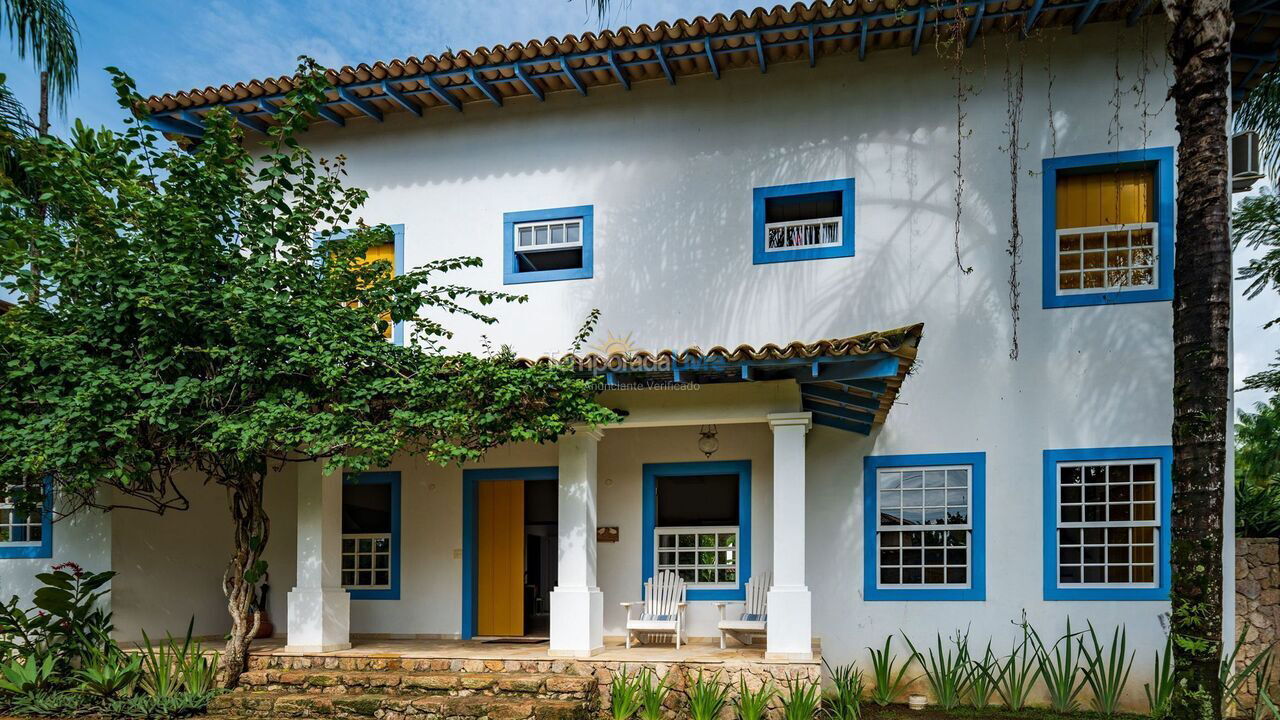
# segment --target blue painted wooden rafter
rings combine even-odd
[[[420,117],[422,116],[422,107],[394,87],[390,81],[384,80],[381,85],[382,90],[385,95],[391,98],[406,110]]]
[[[529,77],[521,65],[516,64],[515,69],[516,75],[520,78],[522,82],[532,95],[536,97],[539,101],[545,101],[545,94],[541,87]]]
[[[713,76],[720,78],[723,69],[716,56],[745,49],[733,40],[744,40],[754,45],[760,70],[767,71],[766,49],[803,45],[810,48],[810,63],[816,64],[819,42],[834,42],[849,38],[859,39],[858,57],[865,58],[872,35],[901,33],[900,9],[804,22],[784,23],[764,29],[702,35],[680,40],[681,44],[703,48],[669,56],[664,43],[624,48],[637,53],[636,59],[624,61],[617,57],[617,49],[595,50],[554,57],[494,64],[476,68],[457,68],[351,83],[340,87],[345,90],[316,109],[320,117],[336,125],[345,125],[345,117],[334,110],[335,105],[348,105],[368,116],[368,112],[348,100],[349,95],[377,110],[369,101],[378,97],[402,105],[419,95],[431,95],[461,112],[463,103],[452,91],[471,87],[499,106],[503,98],[491,85],[495,82],[520,82],[534,94],[537,81],[557,77],[567,80],[582,95],[588,90],[577,73],[587,69],[607,68],[624,88],[629,89],[632,81],[627,68],[657,65],[671,83],[676,78],[670,60],[688,59],[700,53],[706,57]],[[983,22],[1015,18],[1028,28],[1045,6],[1042,1],[1026,8],[987,10],[987,0],[959,0],[954,16],[936,16],[933,21],[936,30],[957,22],[969,23],[968,42],[972,42]],[[259,98],[219,102],[214,105],[240,106],[256,102],[257,108],[239,113],[250,120],[242,124],[253,127],[252,119],[263,119],[279,111],[273,104],[284,98],[283,91]],[[199,137],[201,129],[182,118],[183,109],[154,114],[152,125],[161,131]],[[1054,11],[1080,10],[1077,20],[1093,18],[1101,6],[1117,4],[1126,0],[1071,0],[1051,6]],[[921,6],[917,13],[912,41],[913,51],[919,51],[928,6]],[[1139,0],[1127,17],[1134,21],[1150,9],[1150,0]],[[477,73],[512,72],[514,79],[486,80]],[[550,63],[554,67],[534,72],[529,66]],[[853,28],[822,34],[823,30],[845,25]],[[356,90],[374,90],[375,95],[357,96]],[[883,21],[879,27],[870,27],[877,21]],[[193,109],[202,111],[213,105]],[[650,56],[640,57],[646,49]]]
[[[340,97],[362,113],[378,122],[382,122],[383,118],[382,112],[365,98],[358,96],[351,90],[345,87],[338,87],[337,90]]]

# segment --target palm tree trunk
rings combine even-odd
[[[1175,73],[1172,91],[1179,130],[1174,315],[1174,387],[1172,535],[1172,625],[1175,673],[1172,716],[1177,720],[1218,720],[1222,715],[1222,690],[1218,675],[1222,647],[1223,509],[1228,413],[1231,280],[1227,136],[1228,126],[1229,46],[1232,23],[1229,0],[1163,0],[1172,24],[1168,47]]]

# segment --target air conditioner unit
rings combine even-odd
[[[1231,153],[1231,177],[1233,193],[1245,192],[1251,189],[1256,182],[1264,177],[1260,167],[1259,136],[1256,132],[1248,131],[1235,134],[1232,138]]]

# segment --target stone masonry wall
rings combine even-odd
[[[1240,652],[1238,668],[1244,666],[1268,648],[1275,646],[1280,636],[1280,538],[1241,538],[1236,540],[1236,616],[1237,634],[1245,629],[1245,642]],[[1240,706],[1238,714],[1251,715],[1257,692],[1256,682],[1252,681],[1240,694]],[[1273,663],[1270,692],[1273,698],[1280,698],[1280,657]]]

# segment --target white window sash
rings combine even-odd
[[[1054,259],[1055,269],[1053,284],[1056,295],[1062,296],[1111,292],[1127,292],[1156,289],[1160,283],[1159,222],[1146,222],[1084,227],[1058,228],[1055,233]],[[1088,288],[1062,289],[1060,285],[1062,272],[1071,272],[1082,273],[1085,268],[1064,271],[1061,265],[1063,253],[1061,249],[1061,237],[1097,233],[1109,233],[1130,232],[1147,229],[1151,230],[1152,243],[1151,247],[1152,257],[1150,265],[1128,265],[1116,268],[1109,268],[1105,263],[1105,254],[1103,267],[1089,270],[1103,272],[1104,286],[1097,288]],[[1108,271],[1142,269],[1151,268],[1152,282],[1147,285],[1107,285]],[[1083,238],[1080,251],[1065,251],[1071,255],[1079,255],[1083,259]],[[1105,253],[1108,249],[1105,245],[1101,252]]]
[[[7,547],[11,548],[20,547],[41,547],[43,544],[44,522],[44,513],[42,509],[34,513],[38,520],[34,523],[28,522],[17,522],[4,526],[9,528],[11,532],[13,528],[20,527],[29,528],[41,528],[42,539],[37,541],[28,540],[24,541],[5,540],[0,542],[0,547]],[[15,510],[15,506],[11,503],[7,502],[0,502],[0,511]],[[16,520],[18,519],[15,513],[12,517]]]
[[[563,218],[563,219],[536,221],[513,224],[512,242],[514,251],[519,254],[547,252],[564,250],[579,249],[583,247],[583,218]],[[547,228],[548,241],[550,237],[550,227],[556,225],[563,225],[567,229],[571,226],[578,227],[577,241],[565,241],[553,244],[549,242],[543,245],[520,246],[520,234],[522,229],[531,229],[535,236],[538,228],[542,227]]]
[[[343,589],[360,590],[375,590],[390,589],[392,580],[392,565],[394,561],[392,545],[393,533],[345,533],[341,536],[341,540],[351,540],[356,541],[356,550],[352,552],[341,552],[340,557],[352,556],[358,558],[363,555],[375,558],[380,555],[386,555],[388,559],[388,564],[386,568],[362,568],[356,567],[350,570],[343,570],[340,565],[339,572],[353,572],[358,580],[359,572],[367,572],[374,576],[378,572],[386,572],[388,577],[388,584],[342,584]],[[388,541],[388,550],[384,553],[374,551],[363,553],[359,551],[358,540],[367,539],[375,542],[384,539]]]
[[[653,540],[654,544],[654,565],[655,573],[659,570],[693,570],[695,574],[695,581],[686,581],[686,587],[700,589],[737,589],[742,581],[741,568],[741,525],[737,526],[669,526],[655,527]],[[677,546],[665,548],[661,546],[661,537],[666,536],[677,536],[681,534],[727,534],[734,533],[734,545],[730,547],[702,548],[681,548]],[[696,564],[690,565],[679,563],[678,553],[682,551],[687,552],[718,552],[726,550],[733,551],[734,562],[730,565],[717,564],[710,566]],[[700,569],[714,569],[718,574],[719,570],[734,570],[737,582],[716,582],[712,583],[696,581],[696,572]],[[677,553],[675,565],[659,563],[662,552]]]
[[[973,580],[973,524],[973,469],[971,465],[930,465],[924,466],[885,467],[876,470],[876,517],[875,580],[877,589],[896,590],[917,590],[940,589],[962,590],[971,588]],[[968,481],[964,488],[967,494],[966,515],[968,522],[960,524],[922,525],[886,525],[881,522],[880,494],[883,489],[880,484],[881,473],[901,473],[927,470],[965,470]],[[881,534],[888,532],[933,532],[965,531],[968,535],[965,547],[966,583],[912,583],[882,584],[881,579]],[[897,548],[883,548],[891,550],[919,549],[923,552],[924,548],[909,548],[901,546]],[[940,488],[925,488],[922,482],[921,490]],[[943,547],[943,551],[954,548]]]
[[[1060,589],[1149,589],[1159,587],[1161,579],[1162,517],[1162,473],[1161,460],[1157,458],[1134,458],[1136,459],[1058,462],[1056,471],[1055,490],[1054,575],[1055,586]],[[1062,521],[1062,474],[1064,469],[1073,467],[1126,466],[1131,468],[1140,465],[1150,465],[1154,467],[1153,476],[1155,520],[1070,522]],[[1111,529],[1154,528],[1153,539],[1153,581],[1148,583],[1086,583],[1062,583],[1061,578],[1061,543],[1059,529],[1095,529]],[[1131,539],[1129,568],[1133,569],[1132,553],[1135,546]],[[1082,500],[1086,484],[1081,483]],[[1103,483],[1103,488],[1110,488],[1111,483]],[[1111,564],[1104,561],[1104,568]],[[1134,501],[1130,499],[1131,507]]]
[[[823,218],[814,218],[801,220],[767,223],[764,227],[766,252],[781,253],[798,251],[817,248],[839,247],[844,243],[842,215]],[[770,247],[768,242],[769,232],[774,229],[787,229],[811,226],[817,226],[817,232],[822,236],[824,225],[835,224],[834,234],[836,242],[820,242],[816,244],[790,247]]]

